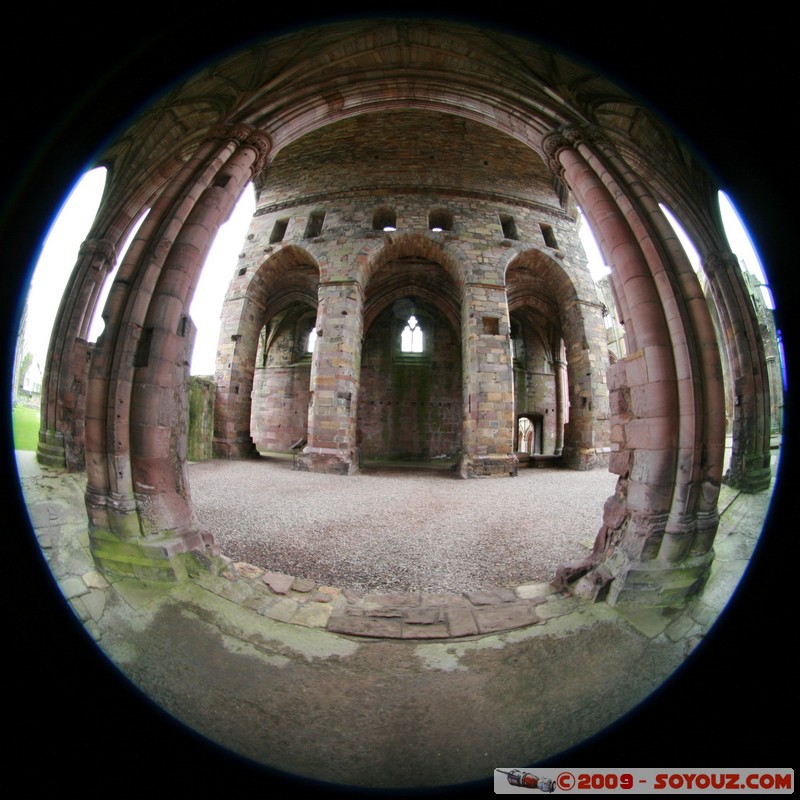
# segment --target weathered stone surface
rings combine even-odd
[[[289,592],[295,579],[294,577],[289,575],[269,571],[264,573],[260,578],[269,586],[271,590],[277,594],[285,595]]]
[[[475,609],[474,616],[480,633],[486,633],[535,624],[541,621],[537,614],[534,606],[526,603],[516,603],[493,608],[487,607]]]
[[[517,599],[515,592],[510,589],[498,589],[494,590],[489,590],[469,592],[464,595],[473,605],[481,606],[482,605],[495,605],[513,602]]]

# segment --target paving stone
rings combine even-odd
[[[252,588],[246,583],[241,581],[232,581],[222,588],[221,595],[227,599],[240,604],[252,595]]]
[[[450,633],[448,627],[445,623],[431,624],[433,625],[421,624],[405,623],[402,629],[402,637],[408,639],[421,639],[444,638],[450,638]]]
[[[280,599],[264,609],[261,613],[265,616],[278,621],[287,622],[292,621],[294,616],[298,609],[298,605],[294,601],[287,599]]]
[[[98,589],[92,589],[88,594],[84,595],[80,598],[87,609],[89,614],[93,620],[98,621],[102,618],[106,603],[106,598],[105,591]]]
[[[295,579],[293,576],[275,572],[266,572],[260,577],[275,593],[283,595],[289,592]]]
[[[59,583],[61,590],[68,599],[78,597],[89,592],[89,588],[80,577],[71,576],[73,577],[68,577],[61,581]]]
[[[469,601],[461,595],[445,593],[421,593],[420,598],[420,604],[423,606],[429,606],[450,607],[457,606],[466,607]]]
[[[374,607],[417,606],[421,603],[419,594],[413,593],[399,593],[377,594],[370,593],[363,596],[362,601],[365,607]]]
[[[240,576],[247,579],[253,579],[258,577],[265,571],[261,568],[244,562],[237,562],[233,565]]]
[[[315,603],[298,608],[292,619],[292,623],[302,625],[308,627],[325,627],[330,619],[333,609],[332,605],[320,604]]]
[[[89,588],[100,589],[108,588],[110,585],[107,579],[99,572],[95,570],[93,570],[86,573],[81,576],[84,582]]]
[[[527,604],[518,604],[520,605],[481,608],[475,609],[475,617],[480,634],[516,628],[539,623],[541,621],[536,612],[535,608]]]
[[[311,592],[315,588],[316,584],[313,580],[302,578],[296,578],[292,584],[291,589],[296,592],[305,593]]]
[[[420,607],[403,611],[403,618],[406,623],[417,624],[430,624],[439,623],[442,618],[442,612],[440,608],[436,607]]]
[[[359,617],[348,615],[346,616],[332,616],[329,620],[327,627],[329,631],[359,636],[370,636],[375,637],[402,638],[402,622],[398,619],[378,619],[370,617]]]
[[[468,601],[474,605],[494,605],[516,601],[517,597],[513,590],[507,589],[498,589],[496,590],[490,590],[470,592],[464,594]]]
[[[256,611],[262,615],[266,615],[266,611],[278,601],[271,597],[263,595],[261,596],[253,595],[242,602],[242,606]]]
[[[458,637],[474,635],[478,633],[478,627],[473,614],[469,608],[451,608],[445,610],[446,620],[450,636],[454,637]]]
[[[515,593],[519,599],[529,599],[550,597],[558,591],[556,588],[549,583],[529,583],[515,587]]]
[[[365,609],[365,615],[380,618],[398,618],[405,617],[405,609],[402,609],[390,607],[383,608],[377,607],[379,608],[373,608]]]
[[[586,604],[587,601],[578,597],[567,596],[563,597],[554,597],[536,606],[536,612],[539,617],[544,620],[568,614]]]

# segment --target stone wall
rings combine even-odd
[[[332,124],[281,149],[258,181],[257,208],[223,308],[217,371],[218,398],[215,449],[221,455],[245,455],[257,448],[284,449],[307,437],[302,466],[317,470],[351,473],[363,458],[428,458],[460,455],[463,476],[516,475],[515,434],[519,414],[541,414],[545,453],[565,455],[577,469],[603,464],[608,453],[605,335],[599,303],[576,228],[574,209],[564,208],[552,175],[530,148],[473,122],[453,117],[429,126],[427,113],[387,112]],[[397,304],[420,310],[433,348],[420,357],[397,358]],[[530,361],[515,381],[509,312],[512,295],[525,320]],[[314,313],[317,338],[308,379],[296,352],[302,332],[290,330],[289,320]],[[572,437],[564,443],[563,429],[572,420]]]
[[[383,312],[367,333],[363,355],[358,410],[358,442],[362,458],[423,459],[454,456],[461,450],[461,344],[456,334],[441,316],[415,308],[424,337],[424,352],[405,354],[400,351],[400,333],[407,320],[395,316],[391,308]]]

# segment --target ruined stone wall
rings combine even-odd
[[[591,364],[595,374],[587,377],[585,348],[595,350],[592,314],[600,308],[571,211],[563,209],[550,172],[530,148],[469,121],[453,118],[427,128],[427,115],[393,112],[335,123],[282,149],[258,180],[257,208],[224,305],[220,338],[218,453],[246,452],[248,433],[254,448],[285,449],[308,433],[309,468],[348,471],[363,457],[426,457],[467,453],[460,470],[464,476],[515,474],[514,438],[518,413],[542,414],[545,452],[559,452],[566,398],[557,399],[552,354],[538,353],[522,381],[514,379],[506,273],[511,262],[521,256],[531,274],[518,285],[518,301],[530,306],[534,326],[559,328],[559,315],[573,317],[568,327],[580,341],[570,343],[583,381],[575,391],[605,394],[603,363]],[[292,305],[317,302],[317,343],[306,395],[305,373],[292,363],[264,365],[257,356],[259,335]],[[377,343],[393,337],[381,315],[401,300],[428,309],[436,335],[431,369],[398,360]],[[595,459],[596,443],[607,444],[607,434],[593,438],[584,429],[595,417],[587,416],[570,449],[578,460]],[[308,427],[303,430],[303,405],[307,406]]]
[[[426,459],[444,456],[453,457],[461,450],[461,345],[456,333],[441,317],[416,311],[423,332],[425,349],[424,353],[404,354],[399,349],[400,321],[390,308],[380,315],[367,334],[362,359],[361,382],[358,411],[358,442],[362,458]]]

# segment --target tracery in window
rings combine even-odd
[[[423,353],[423,333],[415,316],[410,316],[406,325],[401,334],[401,352],[406,353]]]

